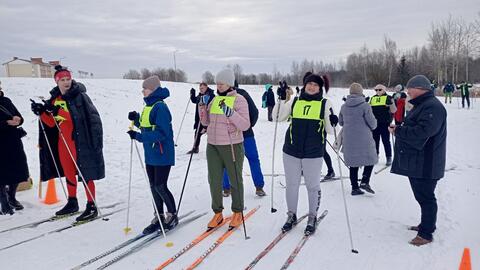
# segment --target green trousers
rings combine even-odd
[[[215,145],[207,144],[207,150],[206,150],[208,169],[208,177],[212,202],[212,210],[216,213],[221,213],[223,209],[223,197],[222,193],[223,183],[223,172],[225,167],[230,180],[232,203],[231,208],[233,212],[239,212],[243,211],[244,205],[244,192],[242,174],[244,155],[244,150],[243,143],[233,144],[233,150],[235,154],[235,163],[233,160],[232,149],[232,145]]]

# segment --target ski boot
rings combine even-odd
[[[234,212],[231,219],[229,226],[229,230],[230,230],[239,226],[242,224],[242,213],[240,212]]]
[[[212,230],[213,229],[219,225],[223,222],[223,216],[222,212],[218,212],[220,213],[215,213],[215,214],[208,224],[207,227],[208,230]]]
[[[98,216],[98,211],[94,203],[95,202],[87,202],[86,208],[84,212],[79,216],[76,219],[77,222],[80,222],[94,219],[95,218]]]
[[[176,214],[167,213],[164,222],[164,229],[167,230],[171,230],[177,226],[179,221],[178,222],[178,218]]]
[[[386,166],[391,166],[392,164],[392,157],[386,157]]]
[[[9,185],[9,187],[7,193],[9,203],[11,207],[15,209],[15,211],[22,210],[24,209],[24,206],[17,200],[16,199],[16,190],[18,186],[18,184],[14,184],[16,185]]]
[[[287,216],[287,220],[283,226],[282,229],[283,232],[287,232],[291,230],[296,223],[297,221],[297,217],[295,213],[291,212],[287,212],[288,218]]]
[[[334,171],[329,171],[322,180],[325,181],[332,180],[335,176],[335,175]]]
[[[256,195],[261,197],[266,196],[266,194],[262,187],[256,187]]]
[[[79,208],[77,198],[73,197],[69,197],[68,200],[67,204],[60,210],[55,213],[56,216],[59,216],[71,214],[78,212]]]
[[[0,215],[4,215],[8,214],[12,215],[14,214],[14,210],[13,209],[10,205],[8,201],[7,194],[6,196],[5,186],[0,186],[0,204],[1,206],[0,211]]]
[[[371,188],[369,184],[365,183],[361,183],[359,187],[361,188],[359,189],[362,189],[372,194],[375,194],[374,190]]]
[[[364,193],[363,191],[358,188],[354,188],[356,189],[352,189],[351,194],[353,196],[359,195],[363,195]]]
[[[155,217],[152,219],[151,224],[150,224],[146,227],[144,229],[142,233],[145,235],[147,235],[155,232],[159,230],[160,230],[161,227],[158,219],[155,213]],[[165,229],[165,218],[163,214],[160,214],[160,220],[164,226]]]
[[[315,233],[316,228],[317,220],[316,216],[309,215],[308,218],[307,225],[305,229],[304,234],[307,236]]]

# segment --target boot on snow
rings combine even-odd
[[[231,219],[229,226],[229,229],[232,229],[237,227],[241,225],[243,221],[242,217],[242,213],[240,212],[234,212]]]
[[[353,196],[359,195],[363,195],[364,193],[363,191],[358,188],[354,188],[356,189],[352,189],[351,194]]]
[[[391,166],[392,164],[392,157],[386,157],[386,166]]]
[[[372,194],[375,194],[374,190],[371,188],[369,184],[365,183],[361,183],[359,187],[361,188],[359,189],[362,189]]]
[[[80,222],[94,219],[95,218],[98,216],[98,211],[94,203],[95,202],[87,202],[86,208],[84,212],[79,216],[76,219],[77,222]]]
[[[325,181],[332,180],[335,176],[335,175],[334,171],[331,171],[327,172],[327,173],[323,179],[323,181]]]
[[[218,213],[215,213],[215,214],[210,221],[207,226],[207,229],[210,230],[211,230],[219,225],[223,222],[223,216],[222,212]]]
[[[0,215],[4,215],[8,214],[12,215],[14,214],[14,210],[13,209],[10,205],[8,201],[7,195],[5,190],[5,186],[0,186],[0,206],[1,204],[0,211]]]
[[[177,226],[179,221],[178,222],[178,218],[176,214],[167,213],[165,218],[164,225],[164,229],[169,230],[171,230]]]
[[[316,216],[309,215],[308,218],[307,225],[305,229],[304,234],[307,236],[315,233],[316,228],[317,220]]]
[[[420,246],[431,243],[433,240],[432,238],[431,240],[425,239],[417,235],[416,237],[409,241],[409,243],[416,246]]]
[[[17,200],[16,199],[16,190],[18,186],[18,184],[14,185],[10,185],[8,191],[7,190],[8,199],[10,206],[16,210],[16,211],[25,209],[24,208],[24,206]]]
[[[71,214],[78,212],[79,208],[77,198],[71,197],[69,197],[68,200],[67,204],[60,210],[55,213],[55,215],[59,216]]]
[[[158,219],[156,214],[155,212],[154,217],[151,222],[147,227],[145,227],[142,233],[146,235],[153,233],[159,230],[160,230],[161,227]],[[163,213],[161,214],[160,215],[160,220],[165,229],[165,218]]]
[[[256,195],[261,197],[266,196],[266,194],[262,187],[256,187]]]
[[[291,212],[287,212],[288,218],[287,216],[287,220],[283,226],[282,229],[283,232],[287,232],[291,230],[296,223],[297,221],[297,217],[295,213]]]

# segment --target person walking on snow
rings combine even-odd
[[[264,185],[264,177],[262,172],[256,143],[254,135],[253,128],[257,122],[259,113],[257,108],[253,100],[246,90],[239,88],[235,80],[234,84],[237,85],[233,88],[237,91],[236,92],[245,98],[248,104],[249,117],[250,121],[250,128],[242,133],[244,139],[243,143],[245,154],[247,158],[249,165],[251,173],[252,179],[254,183],[256,190],[255,192],[257,196],[267,196],[263,189]],[[228,197],[231,193],[230,185],[231,181],[225,169],[224,171],[223,178],[223,192],[224,197]]]
[[[265,91],[262,97],[262,108],[267,108],[268,114],[268,121],[272,122],[273,121],[272,114],[273,107],[275,106],[275,98],[273,90],[273,86],[270,84],[266,84],[265,87]]]
[[[408,243],[418,246],[424,245],[433,241],[433,232],[435,231],[438,206],[435,196],[435,190],[438,180],[444,177],[446,157],[447,113],[444,107],[431,90],[428,78],[422,75],[416,75],[409,80],[406,86],[408,90],[408,95],[412,97],[411,102],[415,107],[406,118],[403,125],[389,127],[389,131],[396,136],[395,147],[395,154],[391,170],[392,173],[407,176],[409,180],[415,198],[421,209],[421,220],[419,225],[410,227],[411,230],[417,231],[417,236]]]
[[[16,193],[19,183],[28,180],[29,174],[27,160],[21,138],[25,136],[26,132],[20,127],[23,123],[24,119],[10,99],[5,97],[0,84],[0,173],[0,215],[5,214],[14,214],[14,210],[21,210],[24,208],[22,204],[16,200]]]
[[[128,119],[133,122],[136,127],[140,128],[140,132],[130,130],[127,132],[132,140],[136,140],[143,143],[144,153],[147,173],[150,183],[150,187],[157,209],[154,214],[159,213],[163,228],[171,230],[178,224],[178,220],[175,201],[173,196],[167,185],[169,175],[171,167],[175,165],[175,157],[174,148],[173,131],[171,122],[172,118],[168,107],[164,100],[170,96],[169,89],[161,87],[159,77],[155,75],[145,79],[142,85],[145,106],[141,114],[135,111],[129,112]],[[154,217],[151,223],[143,231],[144,234],[149,234],[155,232],[161,228],[158,217]],[[166,205],[168,212],[164,213],[164,204]]]
[[[192,103],[196,104],[195,117],[194,127],[195,133],[194,139],[195,139],[194,145],[191,150],[186,153],[188,154],[197,153],[199,152],[199,148],[201,137],[206,131],[206,126],[201,125],[199,116],[198,111],[198,104],[200,100],[204,96],[208,96],[207,105],[212,101],[215,95],[213,90],[205,82],[201,82],[199,86],[199,93],[196,97],[195,93],[195,89],[191,87],[190,94],[190,99]]]
[[[96,108],[87,94],[85,86],[73,80],[70,71],[58,64],[54,77],[57,86],[50,91],[51,97],[45,104],[39,103],[32,103],[31,107],[34,114],[39,115],[44,126],[47,137],[41,131],[39,136],[41,181],[46,181],[58,176],[45,140],[49,140],[55,160],[59,160],[61,166],[60,171],[66,178],[68,197],[68,202],[63,208],[54,214],[58,215],[65,215],[74,213],[79,210],[77,198],[77,175],[82,174],[86,183],[86,193],[87,201],[86,210],[75,220],[80,221],[92,219],[98,216],[97,208],[94,200],[96,195],[94,180],[105,178],[105,168],[103,154],[103,132],[101,118]],[[77,171],[77,165],[81,172]]]
[[[473,87],[473,85],[464,81],[459,85],[457,86],[457,90],[458,88],[461,92],[462,102],[462,108],[465,108],[465,100],[467,101],[468,109],[470,108],[469,89]]]
[[[243,132],[250,128],[249,110],[247,100],[233,88],[235,80],[233,71],[229,69],[224,69],[219,72],[215,78],[217,86],[217,95],[209,105],[204,97],[199,103],[199,114],[202,125],[207,126],[207,146],[206,153],[207,157],[208,177],[212,202],[211,204],[214,215],[207,226],[210,229],[217,227],[223,220],[223,198],[222,194],[223,172],[225,168],[229,177],[232,191],[232,203],[231,207],[233,214],[230,223],[230,227],[236,227],[242,224],[242,212],[244,208],[244,194],[242,174],[244,155],[243,136]]]
[[[316,228],[317,214],[321,198],[320,181],[321,171],[326,140],[325,133],[333,134],[333,128],[338,122],[338,117],[330,113],[332,107],[331,102],[323,97],[323,91],[329,89],[329,82],[326,76],[320,76],[316,74],[311,74],[304,79],[304,86],[298,98],[287,100],[287,96],[285,86],[279,89],[280,101],[275,105],[274,112],[274,118],[278,117],[278,121],[284,121],[290,118],[291,122],[289,127],[286,132],[283,148],[283,160],[286,183],[287,219],[281,230],[289,232],[297,221],[297,209],[300,184],[302,173],[305,181],[308,197],[308,219],[304,234],[313,234]],[[277,106],[280,106],[278,111]]]
[[[449,82],[443,87],[443,91],[445,98],[445,104],[447,104],[447,99],[449,99],[449,103],[453,102],[452,101],[452,96],[455,90],[455,86],[450,82]]]
[[[390,141],[390,136],[388,131],[388,127],[392,121],[393,117],[392,116],[396,111],[396,107],[391,96],[386,93],[386,88],[383,84],[379,84],[374,88],[377,93],[368,100],[372,108],[373,113],[377,121],[377,128],[373,132],[373,136],[376,146],[376,151],[378,156],[379,152],[379,148],[380,139],[381,137],[384,148],[386,157],[386,165],[390,166],[392,162],[392,149]]]
[[[350,87],[350,95],[348,95],[346,101],[342,106],[339,115],[339,123],[343,128],[341,134],[342,150],[346,164],[349,168],[350,172],[350,178],[352,189],[351,195],[360,195],[365,193],[361,189],[371,193],[375,193],[370,186],[370,179],[374,166],[378,161],[378,157],[376,153],[375,143],[372,136],[372,132],[377,126],[377,121],[372,111],[371,107],[365,100],[363,93],[363,89],[361,85],[357,83],[353,83]],[[358,184],[358,171],[361,166],[364,166],[360,187]]]

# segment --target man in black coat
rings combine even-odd
[[[78,205],[76,193],[77,187],[77,176],[83,182],[86,189],[87,201],[86,210],[76,220],[81,221],[95,218],[98,214],[95,198],[95,185],[93,180],[98,180],[105,177],[105,168],[103,154],[103,132],[101,118],[96,108],[86,92],[85,86],[71,79],[71,73],[66,69],[60,66],[56,66],[55,79],[57,86],[50,91],[51,97],[45,104],[39,103],[32,103],[32,110],[35,114],[40,116],[42,127],[46,130],[47,138],[40,132],[39,139],[41,180],[46,181],[58,176],[54,163],[52,158],[56,160],[61,176],[65,176],[67,182],[68,202],[56,215],[65,215],[74,213],[78,211]],[[50,154],[46,140],[52,148],[53,157]]]
[[[247,157],[249,164],[253,181],[256,188],[256,196],[265,196],[266,194],[263,189],[264,185],[264,179],[260,163],[259,156],[254,136],[253,127],[256,123],[258,119],[258,110],[253,100],[246,90],[238,88],[237,82],[235,79],[235,90],[246,99],[248,104],[250,124],[250,128],[243,132],[244,141],[243,143],[245,151],[245,156]],[[230,185],[227,173],[224,170],[223,186],[224,196],[230,196]]]
[[[13,209],[22,211],[23,207],[16,199],[16,190],[19,183],[27,180],[29,176],[27,161],[21,138],[26,135],[25,130],[18,128],[23,124],[24,119],[9,98],[5,97],[0,86],[0,174],[0,214],[14,214]]]
[[[433,233],[436,228],[437,209],[438,209],[434,191],[438,180],[444,176],[446,157],[446,138],[447,134],[446,111],[431,89],[429,79],[422,75],[416,75],[409,80],[406,87],[411,98],[410,102],[414,107],[406,118],[404,124],[400,126],[390,126],[389,130],[396,138],[394,156],[391,172],[408,177],[414,196],[421,208],[421,221],[419,225],[410,227],[410,229],[418,232],[417,236],[408,243],[418,246],[433,242]]]
[[[205,82],[201,82],[199,86],[199,94],[195,96],[195,89],[191,87],[190,94],[190,99],[192,103],[196,104],[194,128],[195,132],[195,140],[193,148],[186,154],[198,153],[200,144],[201,136],[206,133],[207,127],[201,125],[198,110],[198,104],[200,100],[204,95],[209,97],[208,101],[206,105],[208,105],[212,101],[215,96],[214,92]]]

